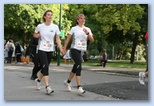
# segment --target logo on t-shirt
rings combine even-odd
[[[52,30],[50,30],[50,32],[55,32]]]

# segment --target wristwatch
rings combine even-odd
[[[88,33],[85,34],[88,35],[89,35],[89,31]]]

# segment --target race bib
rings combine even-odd
[[[77,48],[83,50],[87,49],[86,48],[86,40],[78,40],[77,43]]]
[[[52,47],[52,42],[50,41],[42,41],[42,48],[45,50],[50,50]]]

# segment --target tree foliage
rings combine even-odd
[[[140,45],[145,43],[144,35],[148,30],[147,23],[148,25],[148,5],[146,4],[62,4],[62,22],[61,31],[64,32],[64,36],[62,37],[63,43],[71,27],[76,25],[76,16],[81,13],[85,14],[86,18],[86,22],[85,26],[86,26],[90,27],[94,36],[95,42],[93,43],[89,43],[88,49],[88,53],[95,50],[96,48],[100,55],[101,54],[103,49],[104,48],[106,48],[109,52],[110,50],[110,56],[112,56],[112,49],[114,46],[115,50],[115,54],[122,53],[122,55],[127,55],[129,51],[130,55],[131,53],[132,63],[135,55],[135,50],[137,45]],[[4,7],[4,31],[5,37],[4,35],[5,40],[11,38],[15,41],[19,41],[23,43],[24,47],[28,42],[31,37],[32,36],[36,26],[40,23],[42,23],[42,16],[45,10],[50,9],[53,11],[53,23],[60,25],[60,4],[5,4]]]

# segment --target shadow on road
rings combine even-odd
[[[96,94],[105,95],[107,96],[116,98],[124,100],[148,100],[148,82],[146,82],[146,86],[140,85],[139,82],[133,81],[130,81],[126,82],[122,82],[106,83],[102,83],[90,85],[84,85],[85,90],[96,93]]]

